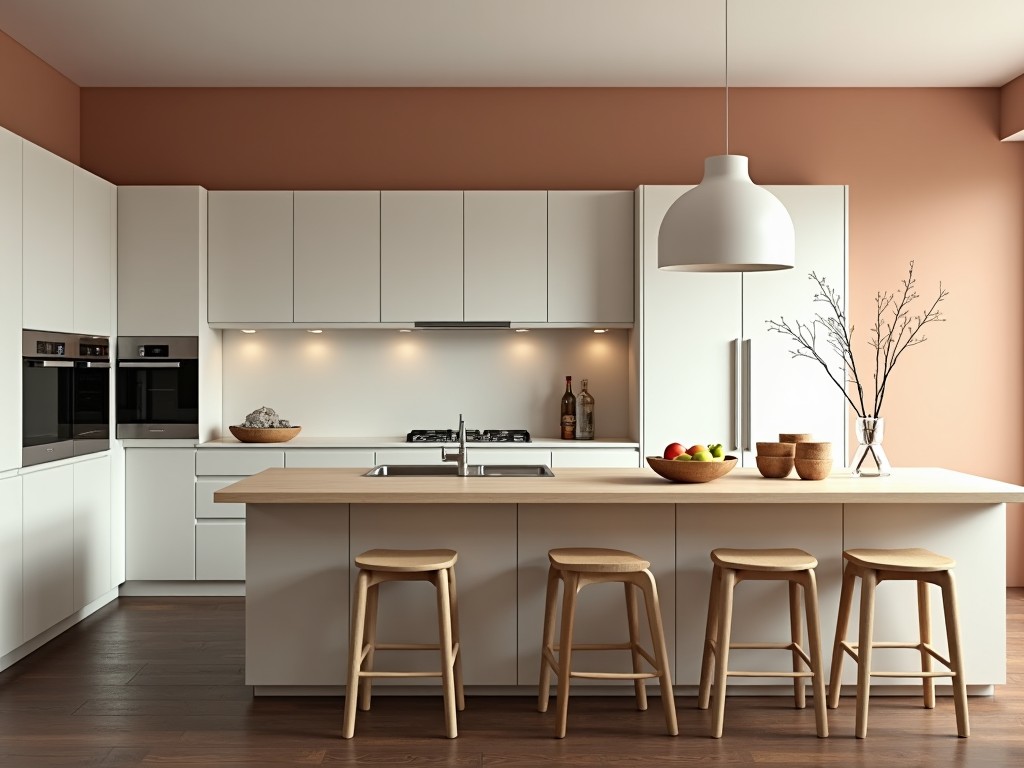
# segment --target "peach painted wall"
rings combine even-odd
[[[888,417],[886,448],[895,466],[937,465],[1020,483],[1024,477],[1024,143],[1000,143],[999,89],[732,89],[731,94],[731,152],[751,155],[751,173],[757,183],[850,184],[849,308],[864,355],[876,290],[894,290],[914,258],[922,304],[933,297],[940,281],[951,293],[943,308],[949,321],[931,327],[928,342],[909,351],[896,370],[883,415]],[[201,184],[209,188],[442,188],[632,188],[644,183],[692,183],[699,180],[704,156],[724,151],[724,115],[721,89],[424,89],[295,90],[82,89],[82,157],[84,166],[119,184]],[[1024,585],[1024,526],[1020,509],[1010,509],[1009,583]],[[806,305],[793,307],[793,315],[811,313],[810,293]]]
[[[1001,119],[1000,138],[1004,139],[1015,134],[1023,134],[1017,140],[1024,140],[1024,74],[1007,83],[1000,89],[1001,97]]]
[[[0,125],[24,138],[57,154],[74,163],[79,163],[80,151],[79,87],[0,30]]]

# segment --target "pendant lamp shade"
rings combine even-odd
[[[699,185],[681,196],[668,210],[661,224],[658,239],[659,269],[674,271],[715,272],[737,272],[779,270],[794,267],[795,240],[792,219],[781,201],[765,189],[754,184],[748,176],[748,157],[726,154],[706,158],[704,177]]]

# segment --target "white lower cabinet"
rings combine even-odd
[[[74,501],[74,610],[78,610],[99,598],[113,587],[111,576],[111,510],[110,457],[105,456],[96,459],[73,464]]]
[[[125,451],[126,576],[127,580],[195,580],[195,448],[130,448]]]
[[[57,467],[25,474],[23,478],[23,591],[24,600],[23,641],[29,640],[74,613],[74,469],[71,464]]]
[[[219,520],[196,520],[196,581],[215,580],[245,580],[245,520],[217,519]]]
[[[440,445],[428,448],[401,448],[377,450],[375,454],[376,464],[401,465],[419,464],[428,465],[442,464],[442,450]],[[458,445],[447,445],[446,449],[452,452],[458,450]]]
[[[670,663],[674,662],[676,614],[675,543],[675,507],[670,504],[524,504],[518,506],[518,685],[536,685],[539,671],[549,549],[564,547],[602,547],[628,550],[651,562],[651,569],[656,579]],[[622,642],[628,640],[627,618],[622,584],[596,584],[582,589],[577,606],[574,635],[575,643]],[[629,653],[581,654],[579,669],[631,672]],[[648,632],[643,629],[641,637],[648,638]],[[645,640],[647,649],[652,651],[649,640]],[[581,684],[594,683],[582,679]]]
[[[550,465],[551,459],[551,451],[536,449],[506,449],[468,448],[467,453],[468,462],[473,464],[496,465]]]
[[[375,455],[373,450],[367,449],[294,449],[285,451],[285,466],[289,468],[357,468],[362,467],[371,468],[375,462]]]
[[[17,476],[0,480],[0,552],[4,553],[0,560],[0,658],[23,643],[23,561],[22,538],[22,477]]]
[[[640,461],[639,451],[635,448],[593,448],[563,449],[557,448],[552,451],[552,467],[628,468],[636,468]]]
[[[471,585],[471,589],[457,589],[465,685],[514,685],[517,681],[517,600],[516,505],[353,504],[350,508],[350,550],[353,557],[371,548],[449,548],[460,553],[455,568],[457,585]],[[378,636],[379,642],[437,642],[437,614],[435,589],[427,582],[398,582],[381,585],[379,603]],[[407,652],[378,654],[377,663],[381,669],[412,670],[437,669],[437,653]],[[411,679],[398,679],[398,684],[410,684]],[[436,679],[417,680],[436,685]],[[379,680],[381,686],[390,681]]]
[[[829,664],[838,606],[843,544],[843,506],[839,504],[713,504],[677,504],[676,541],[676,614],[687,619],[678,623],[674,677],[677,685],[698,685],[712,570],[711,551],[716,548],[772,548],[795,547],[807,551],[818,559],[816,573],[819,595],[821,633],[824,664]],[[735,592],[732,632],[733,642],[788,642],[790,637],[787,581],[748,581],[738,585]],[[792,656],[785,651],[736,651],[730,658],[730,666],[739,669],[791,671]],[[743,685],[779,685],[779,679],[743,678]]]

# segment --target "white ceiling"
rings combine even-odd
[[[725,79],[725,0],[0,0],[0,28],[81,86],[205,87],[218,86],[486,86],[721,86]],[[741,86],[924,87],[1000,86],[1024,72],[1024,0],[729,0],[729,85]]]

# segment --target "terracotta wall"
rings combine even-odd
[[[0,125],[25,138],[75,163],[80,162],[79,87],[0,30]]]
[[[1000,137],[1004,139],[1016,135],[1016,140],[1024,140],[1024,74],[1007,83],[1000,89],[1001,97],[1001,122]]]

